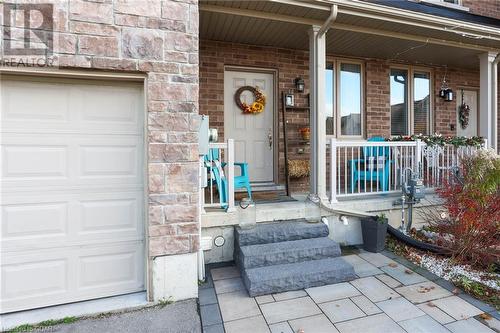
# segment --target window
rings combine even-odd
[[[328,63],[326,70],[326,93],[325,97],[326,103],[326,135],[333,135],[334,133],[335,122],[334,113],[334,91],[335,73],[333,63]]]
[[[391,116],[391,135],[406,135],[408,131],[408,71],[403,69],[391,69],[390,80],[390,94]]]
[[[429,71],[422,70],[415,70],[412,68],[392,68],[390,74],[390,94],[391,116],[391,136],[401,135],[422,134],[427,135],[431,133],[431,75]]]
[[[413,112],[414,116],[413,125],[413,134],[423,134],[427,135],[431,134],[430,131],[430,88],[431,84],[430,77],[430,73],[426,72],[414,72],[413,77]]]
[[[462,0],[420,0],[420,2],[427,3],[453,9],[465,11],[469,11],[469,7],[464,7],[462,3]]]
[[[338,60],[327,65],[326,72],[326,135],[332,135],[336,134],[337,137],[362,137],[363,123],[362,112],[363,90],[362,64],[357,62],[345,60]]]
[[[340,134],[344,136],[361,136],[361,64],[355,64],[341,63],[340,68],[340,80],[339,84],[340,92],[339,96],[340,112]]]

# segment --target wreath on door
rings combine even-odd
[[[263,112],[265,107],[266,98],[262,91],[257,87],[248,86],[244,86],[237,89],[234,96],[235,102],[238,107],[242,110],[244,114],[257,114]],[[241,95],[244,91],[248,91],[252,93],[254,100],[250,105],[241,101]]]
[[[466,129],[468,127],[469,123],[470,109],[469,105],[462,103],[459,109],[459,121],[462,129]]]

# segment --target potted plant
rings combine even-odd
[[[383,213],[379,215],[361,218],[361,222],[363,241],[363,247],[366,251],[373,252],[381,252],[385,247],[385,240],[387,232],[388,219],[386,217]]]
[[[308,127],[303,127],[299,129],[299,131],[301,135],[303,140],[309,140],[310,138],[310,128]]]

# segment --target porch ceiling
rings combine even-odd
[[[489,49],[500,49],[500,41],[486,38],[476,39],[459,35],[449,28],[440,30],[417,26],[406,25],[400,22],[381,20],[340,12],[334,24],[327,34],[327,53],[342,56],[376,58],[432,65],[444,65],[475,69],[479,67],[478,55]],[[329,16],[330,12],[319,7],[311,8],[286,4],[281,2],[261,1],[213,1],[201,0],[200,5],[200,38],[204,39],[307,50],[309,46],[308,31],[311,24],[321,24]],[[459,43],[465,44],[462,48]]]

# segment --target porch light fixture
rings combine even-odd
[[[453,101],[453,93],[452,89],[449,88],[445,90],[445,98],[444,96],[445,101]]]
[[[446,81],[447,67],[445,67],[445,73],[443,77],[443,80],[441,84],[441,88],[439,92],[439,97],[443,98],[446,101],[453,101],[453,93],[452,89],[448,87],[448,85]]]
[[[302,93],[304,92],[305,86],[304,80],[300,77],[297,77],[294,81],[297,92]]]

